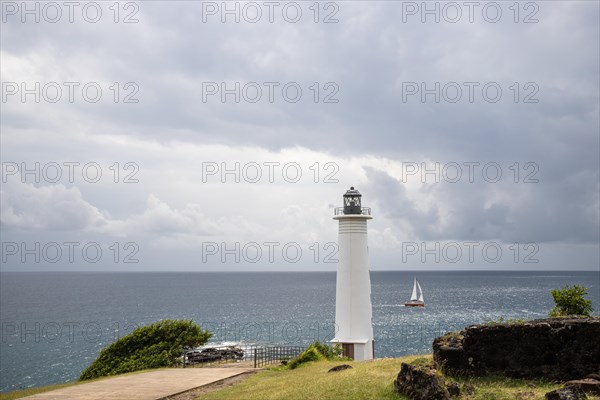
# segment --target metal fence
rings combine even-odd
[[[253,363],[255,368],[270,364],[285,362],[296,357],[305,350],[305,347],[299,346],[272,346],[250,345],[244,345],[240,347],[234,346],[217,346],[201,349],[203,350],[189,350],[184,353],[181,360],[184,367],[194,365],[206,365],[245,361]]]
[[[191,349],[186,351],[182,356],[182,363],[184,368],[188,365],[194,365],[198,364],[207,365],[216,363],[219,364],[235,361],[239,361],[247,359],[247,356],[244,351],[234,346],[216,346],[200,349],[202,350],[195,350]]]
[[[297,346],[267,346],[263,347],[254,347],[253,349],[254,369],[269,364],[278,363],[283,361],[285,362],[296,357],[305,350],[305,347]]]

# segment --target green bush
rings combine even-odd
[[[307,347],[305,351],[295,358],[290,361],[287,365],[290,369],[294,369],[304,363],[326,359],[329,360],[341,360],[342,349],[339,343],[332,347],[321,343],[317,340],[314,343]]]
[[[326,359],[331,360],[338,358],[342,355],[342,349],[341,344],[337,343],[333,346],[329,346],[321,343],[317,340],[309,347],[313,347],[321,353]]]
[[[317,349],[312,346],[308,348],[297,357],[292,360],[287,364],[290,369],[295,369],[300,365],[308,362],[321,360],[325,358]]]
[[[561,289],[555,289],[551,291],[552,296],[556,305],[549,314],[552,317],[558,317],[572,315],[576,315],[589,316],[593,311],[591,300],[586,300],[585,297],[587,294],[587,288],[577,285],[570,286],[566,285]]]
[[[102,350],[97,358],[81,375],[79,379],[83,380],[141,370],[171,366],[182,355],[184,346],[196,347],[205,344],[212,335],[210,332],[205,331],[191,321],[181,320],[163,320],[134,330],[133,332],[121,338]]]

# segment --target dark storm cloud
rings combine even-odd
[[[415,237],[421,240],[499,240],[506,243],[545,242],[597,243],[599,239],[598,224],[598,183],[598,175],[572,176],[560,181],[543,183],[543,178],[536,184],[506,184],[482,182],[471,183],[465,182],[451,183],[445,182],[425,184],[420,190],[424,198],[427,190],[433,191],[434,203],[422,210],[417,202],[409,197],[403,184],[385,172],[366,168],[369,183],[368,190],[384,214],[400,226],[406,224],[411,227]],[[450,211],[442,218],[440,208],[446,208]]]
[[[537,24],[514,24],[509,17],[494,25],[479,18],[473,23],[419,23],[416,17],[403,24],[401,3],[341,3],[340,23],[325,26],[303,21],[294,25],[279,19],[272,23],[220,23],[217,17],[202,22],[201,3],[175,4],[157,2],[141,4],[139,24],[125,25],[60,24],[56,26],[9,24],[4,42],[10,43],[4,51],[26,57],[36,53],[60,54],[71,66],[71,73],[83,79],[134,81],[140,85],[141,106],[128,108],[107,106],[84,117],[130,125],[130,134],[160,137],[168,128],[185,132],[185,140],[259,145],[275,149],[295,145],[353,153],[368,151],[393,156],[399,149],[421,156],[483,157],[512,154],[506,157],[538,156],[535,147],[544,136],[550,146],[558,146],[553,118],[574,119],[579,123],[571,135],[594,141],[598,107],[597,42],[591,39],[599,28],[589,14],[598,8],[595,4],[572,5],[543,3]],[[209,102],[202,102],[202,82],[237,82],[298,82],[304,89],[303,100],[296,104],[285,103],[279,94],[273,104],[263,101],[257,104],[222,102],[214,95]],[[431,95],[423,105],[418,95],[403,103],[402,82],[442,83],[497,82],[504,88],[502,101],[493,105],[483,100],[478,89],[474,103],[433,103]],[[339,87],[338,104],[312,103],[309,86],[314,82],[335,82]],[[534,81],[539,87],[539,104],[512,103],[509,85]],[[580,150],[588,147],[574,140],[570,145]]]

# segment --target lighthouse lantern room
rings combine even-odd
[[[367,231],[367,220],[372,219],[370,208],[362,207],[361,194],[352,186],[343,196],[344,206],[335,209],[334,219],[338,221],[338,244],[339,248],[336,281],[336,334],[332,342],[341,344],[345,356],[358,360],[368,360],[374,358],[374,346],[372,320],[371,287],[369,269]]]

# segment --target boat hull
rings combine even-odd
[[[410,303],[405,303],[405,307],[423,307],[425,306],[424,302],[408,302]]]

